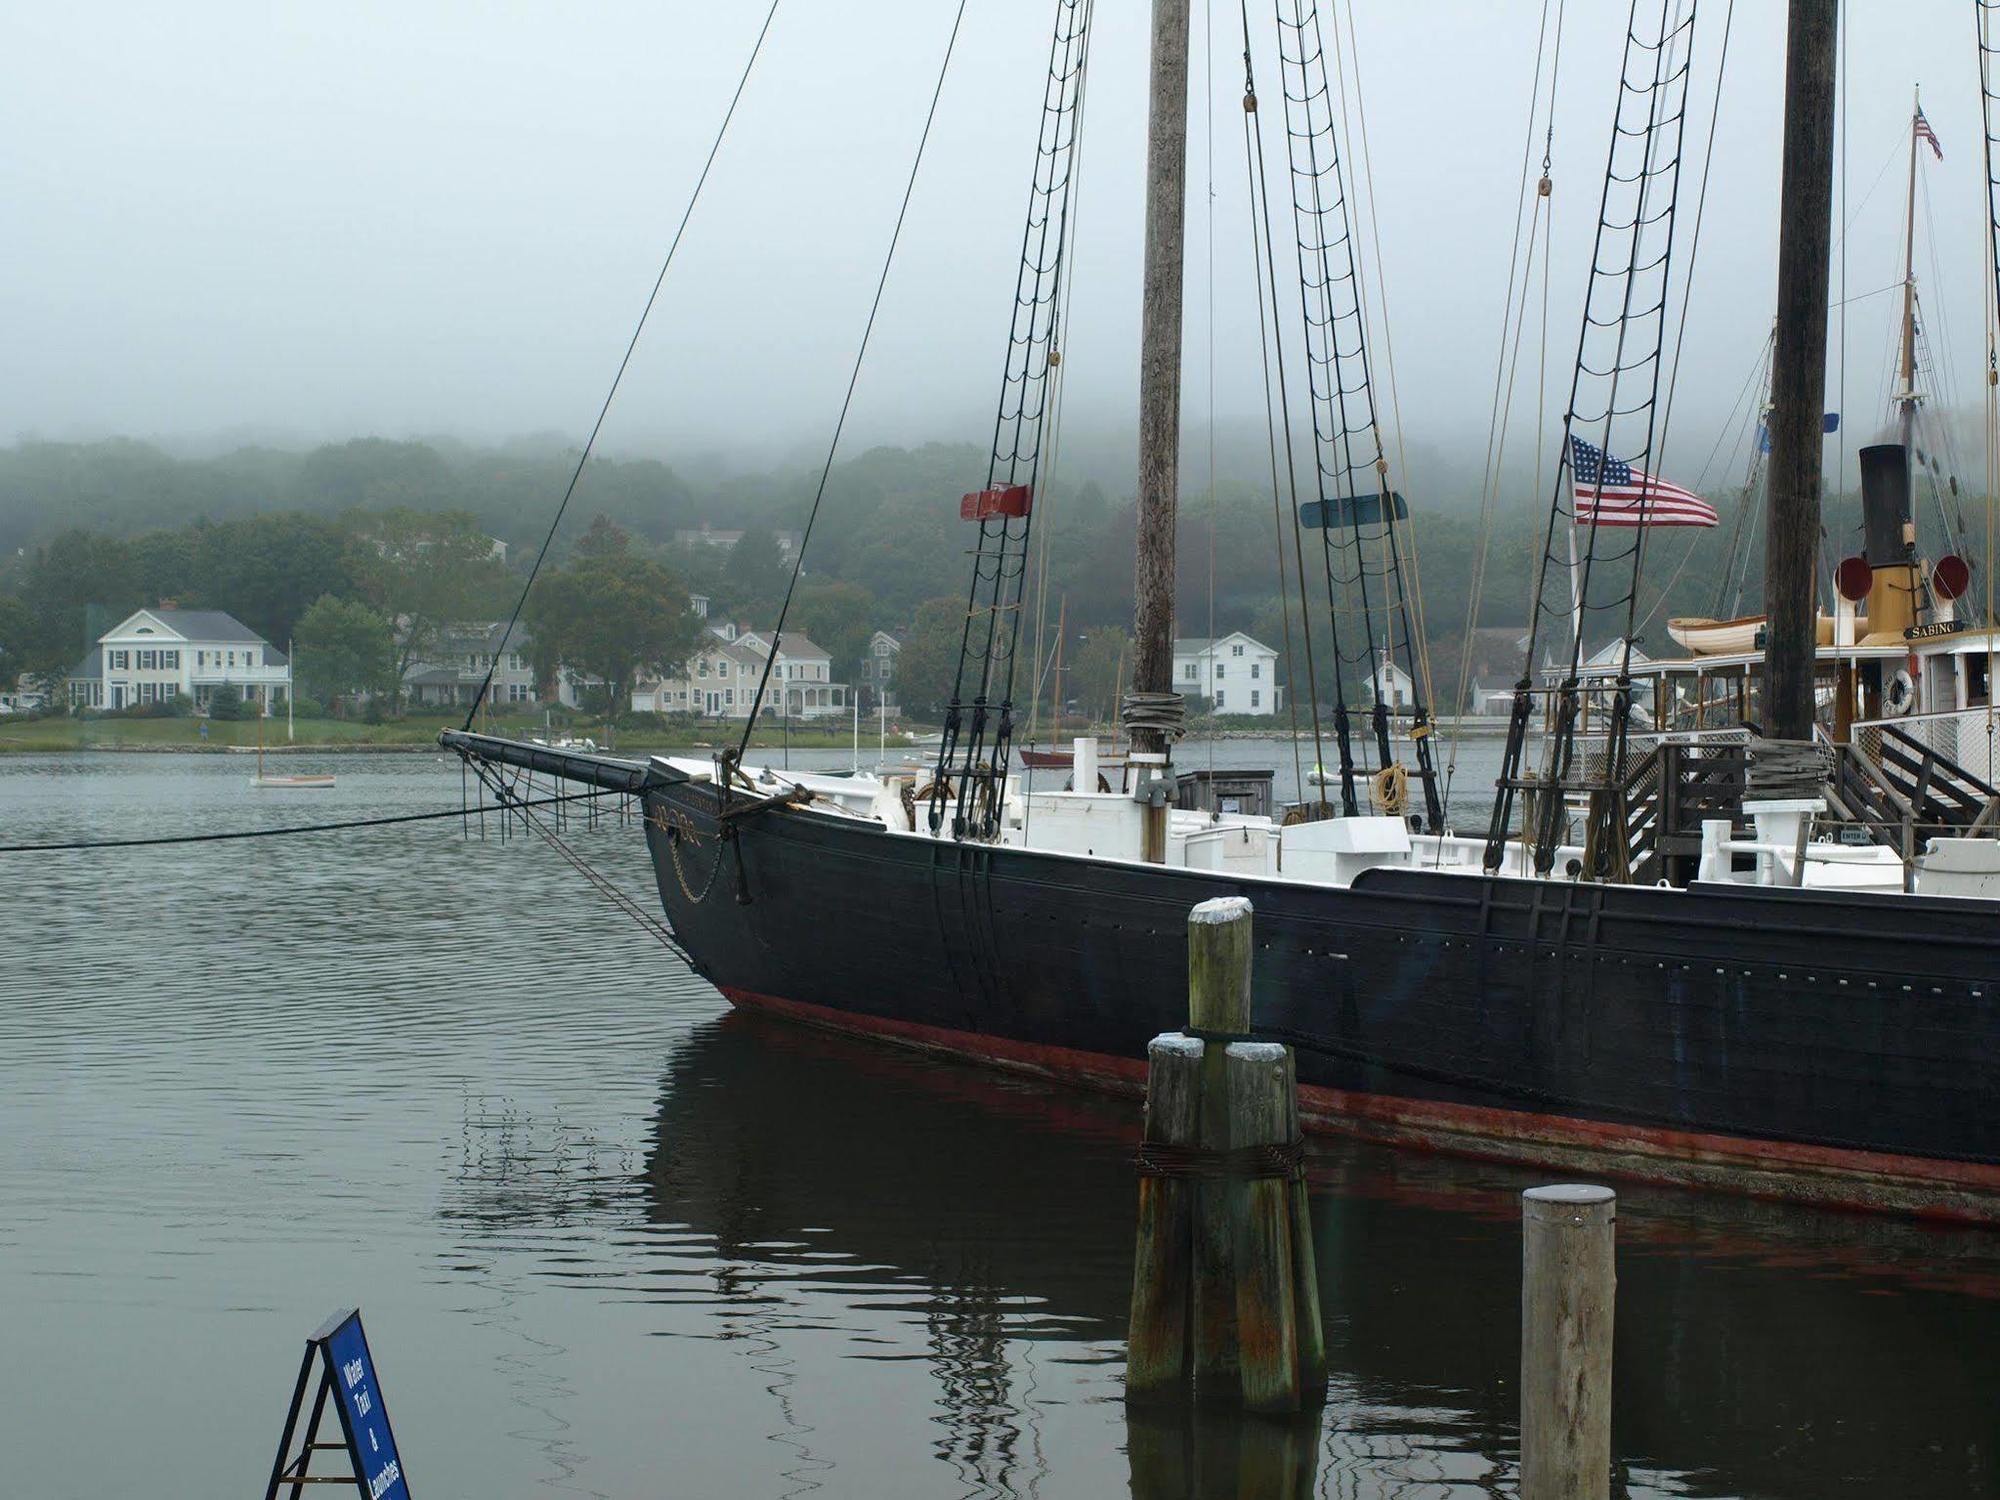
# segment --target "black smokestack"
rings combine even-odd
[[[1906,528],[1910,518],[1911,481],[1907,448],[1898,442],[1863,447],[1859,450],[1867,562],[1875,568],[1910,562],[1912,549],[1906,539]]]

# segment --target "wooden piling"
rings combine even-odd
[[[1194,905],[1188,917],[1188,1011],[1191,1031],[1246,1034],[1250,1027],[1253,942],[1253,904],[1245,897],[1217,897]]]
[[[1195,1384],[1213,1391],[1235,1386],[1239,1365],[1234,1239],[1243,1199],[1243,1183],[1209,1176],[1197,1181],[1194,1200],[1192,1363]],[[1188,1010],[1190,1031],[1222,1038],[1247,1035],[1250,1025],[1253,907],[1245,897],[1220,897],[1194,905],[1188,917]],[[1224,1153],[1232,1147],[1224,1045],[1208,1047],[1201,1068],[1198,1144],[1209,1153]]]
[[[1127,1358],[1127,1399],[1138,1403],[1182,1400],[1190,1374],[1189,1315],[1194,1183],[1184,1176],[1141,1174],[1139,1186],[1139,1208]],[[1202,1041],[1175,1032],[1156,1037],[1148,1048],[1148,1079],[1144,1134],[1146,1142],[1171,1148],[1192,1148],[1197,1142],[1200,1079],[1205,1049]]]
[[[1610,1434],[1615,1267],[1615,1195],[1608,1187],[1555,1184],[1523,1193],[1520,1500],[1608,1500],[1610,1481]]]
[[[1242,1401],[1247,1410],[1260,1413],[1293,1412],[1301,1407],[1288,1176],[1257,1174],[1235,1184],[1238,1201],[1232,1204],[1235,1234],[1233,1265]],[[1254,1148],[1282,1148],[1287,1145],[1287,1051],[1280,1043],[1236,1042],[1225,1047],[1229,1137],[1233,1151],[1247,1153]]]
[[[1203,902],[1189,913],[1189,1029],[1155,1038],[1148,1051],[1148,1094],[1128,1357],[1127,1399],[1138,1405],[1189,1400],[1243,1407],[1260,1414],[1300,1411],[1323,1400],[1326,1374],[1309,1214],[1299,1163],[1300,1139],[1294,1061],[1289,1047],[1249,1039],[1253,907],[1246,899],[1231,897]]]
[[[1324,1401],[1328,1372],[1308,1190],[1302,1171],[1295,1173],[1286,1184],[1289,1199],[1300,1390],[1302,1405],[1316,1405]],[[1290,1048],[1285,1049],[1284,1066],[1285,1142],[1302,1148],[1303,1137],[1298,1105],[1295,1058]]]

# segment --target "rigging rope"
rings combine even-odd
[[[593,866],[531,810],[540,803],[518,797],[507,779],[492,765],[461,751],[461,757],[497,798],[502,816],[518,812],[524,824],[536,833],[601,894],[698,973],[699,967],[665,922],[644,907]],[[717,871],[722,857],[718,849]]]
[[[490,689],[495,672],[560,526],[647,323],[776,14],[780,0],[772,0],[661,265],[547,531],[461,728],[469,731]]]
[[[930,134],[964,15],[966,0],[959,0],[885,255],[814,495],[808,514],[757,688],[734,754],[728,757],[732,766],[740,763],[763,706],[770,675],[781,649],[784,628],[797,588],[812,531],[823,502],[830,473],[851,406]]]
[[[969,498],[979,527],[958,658],[930,800],[929,826],[936,835],[949,819],[954,838],[990,839],[998,833],[1011,752],[1017,653],[1035,495],[1041,479],[1043,439],[1060,386],[1062,306],[1071,237],[1070,214],[1086,77],[1087,40],[1095,0],[1058,0],[988,473],[985,490]],[[967,727],[966,687],[973,687]],[[988,720],[997,706],[990,745]]]
[[[1409,472],[1393,350],[1393,325],[1387,305],[1386,260],[1382,250],[1366,110],[1362,89],[1358,39],[1355,31],[1353,0],[1346,0],[1346,65],[1353,71],[1354,119],[1359,142],[1365,194],[1360,206],[1369,231],[1376,272],[1373,282],[1384,361],[1385,380],[1396,449],[1396,470],[1407,480]],[[1425,619],[1416,523],[1413,513],[1400,530],[1392,525],[1385,538],[1392,552],[1406,547],[1410,584],[1400,595],[1406,614],[1403,627],[1412,647],[1422,701],[1435,710],[1437,701],[1432,673],[1429,637]],[[1341,10],[1334,13],[1335,73],[1340,82],[1343,120],[1346,116],[1346,70],[1342,65]],[[1400,571],[1401,557],[1391,559]]]
[[[1325,760],[1311,617],[1306,605],[1303,535],[1282,327],[1279,321],[1276,265],[1262,127],[1254,69],[1247,0],[1239,0],[1245,74],[1243,105],[1246,170],[1249,178],[1253,263],[1258,269],[1257,288],[1261,360],[1275,522],[1277,526],[1282,608],[1286,611],[1287,677],[1297,681],[1290,659],[1289,604],[1283,599],[1283,526],[1278,520],[1280,507],[1277,430],[1282,427],[1295,574],[1307,671],[1305,684],[1312,725],[1316,773],[1323,773]],[[1338,742],[1343,813],[1353,817],[1358,811],[1349,741],[1343,732]],[[1342,690],[1338,668],[1338,619],[1330,614],[1328,624],[1334,635],[1336,700],[1340,703]],[[1315,799],[1315,811],[1325,808],[1323,775]],[[1276,372],[1276,419],[1273,415],[1273,368]],[[1296,689],[1294,697],[1295,773],[1296,767]],[[1304,779],[1300,776],[1300,795],[1304,796]]]
[[[1203,0],[1203,59],[1204,63],[1203,118],[1205,161],[1204,213],[1206,289],[1206,469],[1209,530],[1207,596],[1207,653],[1210,665],[1205,685],[1212,690],[1215,637],[1216,556],[1219,527],[1215,451],[1215,286],[1214,221],[1215,180],[1214,169],[1214,41],[1212,0]],[[1213,732],[1207,737],[1208,765],[1211,781],[1214,777],[1216,736]]]
[[[1581,698],[1579,686],[1587,616],[1594,611],[1622,609],[1627,627],[1600,779],[1593,777],[1591,845],[1601,877],[1623,844],[1621,806],[1611,789],[1622,786],[1626,727],[1630,708],[1630,632],[1651,492],[1643,490],[1635,538],[1622,550],[1601,546],[1601,500],[1611,460],[1657,468],[1663,425],[1658,407],[1662,379],[1695,13],[1694,0],[1659,0],[1656,22],[1642,31],[1639,0],[1632,0],[1571,386],[1529,621],[1527,650],[1516,694],[1484,859],[1487,870],[1500,869],[1515,795],[1531,785],[1521,774],[1542,620],[1552,615],[1574,619],[1569,659],[1556,692],[1555,720],[1547,741],[1534,836],[1535,869],[1548,874],[1564,823]],[[1574,475],[1572,437],[1579,427],[1594,427],[1598,460],[1588,530],[1576,526],[1580,496],[1564,493]],[[1559,601],[1552,604],[1549,587],[1559,528],[1586,543]],[[1623,594],[1597,604],[1591,586],[1599,564],[1629,563]]]
[[[1429,746],[1430,721],[1397,529],[1399,505],[1383,440],[1368,352],[1366,284],[1354,242],[1348,183],[1338,141],[1346,106],[1336,104],[1318,10],[1309,0],[1278,0],[1278,46],[1305,332],[1304,350],[1311,410],[1324,578],[1335,629],[1336,738],[1342,743],[1343,802],[1349,800],[1352,777],[1344,666],[1365,664],[1372,691],[1373,748],[1381,768],[1395,762],[1390,740],[1395,657],[1404,658],[1411,689],[1411,733],[1430,827],[1441,829],[1442,813]],[[1345,610],[1360,617],[1363,649],[1351,655],[1340,650],[1337,617]],[[1379,644],[1375,618],[1377,592],[1383,616]],[[1365,520],[1363,499],[1373,500],[1374,516]],[[1383,556],[1370,562],[1370,541]]]
[[[1545,269],[1552,216],[1552,157],[1555,95],[1559,74],[1564,7],[1558,0],[1551,43],[1548,0],[1543,0],[1538,34],[1535,68],[1524,134],[1517,203],[1489,418],[1489,430],[1482,474],[1480,519],[1462,640],[1460,670],[1445,779],[1444,804],[1448,815],[1465,711],[1470,696],[1475,634],[1481,611],[1495,514],[1503,481],[1505,446],[1534,267],[1537,233],[1541,236]],[[1547,66],[1549,111],[1545,127],[1541,172],[1530,211],[1527,191],[1546,56]],[[1533,446],[1539,460],[1541,445],[1541,412],[1539,400]],[[1541,345],[1545,367],[1547,299],[1545,270],[1543,301],[1544,336]],[[1527,219],[1527,256],[1521,257],[1524,215]],[[1521,293],[1518,311],[1514,303],[1517,279]]]

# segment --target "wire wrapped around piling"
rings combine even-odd
[[[1134,1159],[1140,1176],[1220,1181],[1244,1181],[1264,1179],[1303,1181],[1303,1142],[1257,1144],[1234,1148],[1218,1149],[1148,1141],[1141,1144]]]
[[[1128,736],[1138,731],[1156,731],[1168,742],[1181,738],[1185,732],[1186,705],[1184,696],[1177,692],[1128,692],[1123,696],[1121,708],[1121,723]]]

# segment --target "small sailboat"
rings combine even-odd
[[[1052,738],[1059,732],[1064,704],[1062,654],[1063,637],[1066,629],[1066,596],[1060,605],[1052,672],[1051,707]],[[1032,745],[1033,731],[1031,726],[1031,744],[1017,750],[1016,755],[1024,766],[1031,769],[1072,769],[1074,764],[1074,751],[1070,749],[1037,749]],[[1124,749],[1119,745],[1115,729],[1110,745],[1098,744],[1098,764],[1102,769],[1120,769],[1124,764]],[[1121,700],[1123,685],[1123,657],[1121,653],[1113,699],[1114,704]]]
[[[258,758],[257,771],[251,782],[252,789],[288,790],[331,789],[337,780],[333,773],[272,774],[266,772],[264,765],[263,718],[260,706],[256,752]],[[287,698],[287,720],[288,742],[292,739],[294,728],[292,697],[288,689]]]

